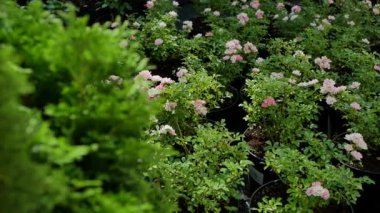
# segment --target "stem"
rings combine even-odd
[[[183,135],[180,127],[178,122],[178,118],[177,117],[175,121],[178,131],[179,129],[179,134],[182,139]],[[190,153],[190,152],[185,144],[181,144],[181,145],[185,151],[185,152],[188,156]]]

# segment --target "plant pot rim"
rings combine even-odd
[[[269,185],[279,182],[283,182],[279,179],[274,179],[276,180],[272,180],[262,185],[253,192],[249,200],[249,205],[251,210],[252,205],[252,201],[255,196],[256,196],[259,191],[261,191],[261,190]]]
[[[233,107],[239,102],[240,96],[236,88],[232,86],[228,86],[228,90],[233,94],[231,98],[232,102],[225,107],[221,108],[217,108],[217,109],[210,110],[209,114],[222,112],[229,109]]]
[[[348,167],[353,170],[361,172],[372,175],[380,175],[380,171],[378,172],[371,171],[369,170],[361,169],[347,163],[348,162],[340,161],[341,163],[347,167]]]

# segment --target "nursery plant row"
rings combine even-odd
[[[100,0],[92,1],[40,0],[26,1],[4,0],[0,3],[0,136],[0,212],[31,213],[43,212],[66,213],[98,213],[238,212],[242,213],[259,212],[309,212],[324,213],[379,212],[380,174],[380,54],[380,3],[374,0],[182,0],[153,0],[145,1]]]

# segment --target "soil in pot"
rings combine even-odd
[[[264,149],[266,140],[264,136],[261,128],[256,128],[254,129],[247,129],[244,133],[245,139],[250,147],[251,151],[250,150],[249,158],[254,164],[253,166],[249,166],[249,175],[246,181],[247,189],[246,187],[245,191],[247,195],[251,195],[253,192],[255,190],[262,185],[270,181],[277,179],[279,177],[273,171],[268,169],[264,169],[265,165],[264,157],[265,151]]]
[[[255,191],[251,198],[250,204],[250,208],[258,208],[257,204],[262,201],[262,200],[265,196],[272,197],[281,198],[283,202],[284,201],[288,199],[288,195],[286,192],[288,188],[287,186],[278,179],[267,183],[262,186]],[[325,207],[321,207],[313,210],[314,213],[352,213],[353,209],[349,206],[341,204],[340,205],[336,204],[332,204],[330,205]],[[255,212],[252,209],[251,212]]]
[[[265,152],[264,148],[265,146],[265,142],[266,140],[263,131],[261,127],[257,127],[252,129],[247,129],[244,133],[245,140],[246,140],[252,151],[252,155],[253,153],[257,158],[261,158],[263,160]]]

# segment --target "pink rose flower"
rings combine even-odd
[[[146,8],[150,9],[154,7],[154,1],[147,1],[145,5]]]
[[[262,102],[261,107],[264,108],[268,108],[270,106],[276,106],[277,104],[274,98],[270,96],[268,97]]]
[[[202,115],[206,115],[207,113],[208,112],[206,107],[205,106],[206,102],[204,100],[198,99],[196,100],[191,102],[195,109],[196,113]]]
[[[330,63],[333,62],[325,56],[320,57],[322,58],[317,57],[314,61],[316,65],[317,64],[321,69],[330,69],[331,67]]]
[[[363,136],[359,133],[352,133],[350,134],[346,134],[344,138],[346,140],[354,143],[359,149],[366,150],[368,149],[368,147],[366,143],[363,138]]]
[[[335,87],[335,81],[334,81],[330,79],[325,79],[321,88],[320,87],[320,91],[323,95],[324,94],[328,93],[334,95],[341,92],[346,90],[346,86],[343,86]]]
[[[350,144],[344,144],[344,149],[348,152],[350,152],[354,150],[353,146]]]
[[[323,192],[321,193],[321,197],[325,200],[329,199],[330,195],[328,190],[327,189],[323,190]]]
[[[161,80],[161,84],[170,84],[175,83],[173,82],[175,81],[170,78],[164,77],[166,78],[162,78]]]
[[[259,9],[260,10],[257,10],[255,14],[257,18],[258,19],[262,19],[264,15],[264,11],[263,11]]]
[[[158,132],[160,133],[158,134],[169,134],[173,136],[177,135],[176,134],[175,130],[169,125],[165,125],[161,126],[161,127]]]
[[[156,40],[155,38],[154,44],[157,46],[161,45],[162,43],[163,45],[163,40],[161,38],[157,38]]]
[[[350,88],[355,89],[359,89],[359,88],[361,84],[360,83],[355,81],[356,82],[352,82],[352,85],[351,83]]]
[[[148,70],[142,70],[144,71],[140,71],[138,75],[137,74],[136,78],[141,77],[146,80],[150,80],[152,77],[152,75],[150,71]]]
[[[230,61],[233,63],[234,63],[238,62],[243,61],[243,57],[240,55],[233,55],[230,57]]]
[[[167,101],[164,106],[164,109],[167,111],[172,111],[177,107],[177,103],[175,102],[169,102]]]
[[[239,40],[235,39],[232,40],[228,41],[225,46],[227,49],[225,50],[225,54],[231,55],[232,54],[239,52],[237,51],[242,49],[242,47]]]
[[[171,11],[167,14],[172,17],[173,17],[173,18],[178,16],[178,15],[175,11]]]
[[[250,6],[255,9],[258,9],[260,7],[260,3],[259,0],[255,0],[251,2],[250,1]]]
[[[302,9],[301,7],[302,6],[296,5],[292,7],[291,10],[293,13],[300,13]]]
[[[355,102],[354,102],[350,104],[351,107],[356,110],[361,110],[362,109],[359,103]]]
[[[184,21],[183,24],[182,29],[189,31],[191,31],[193,28],[193,22],[188,20]]]
[[[150,81],[151,80],[155,82],[161,82],[162,78],[162,77],[158,75],[154,75],[150,77]]]
[[[241,13],[237,15],[237,19],[238,19],[240,24],[245,25],[249,20],[249,18],[247,14],[245,13]]]
[[[257,47],[256,46],[249,42],[248,42],[244,44],[244,49],[243,47],[244,53],[248,54],[252,52],[255,53],[259,52],[258,51]]]
[[[379,64],[376,64],[376,66],[375,64],[373,68],[375,69],[373,70],[380,71],[380,65]]]
[[[350,153],[352,157],[356,160],[360,161],[363,157],[361,153],[355,150],[353,151],[350,152]]]
[[[327,96],[326,98],[326,102],[328,105],[332,105],[336,102],[337,102],[336,98],[335,98],[331,96]]]
[[[177,77],[180,78],[184,77],[188,74],[188,70],[183,68],[180,68],[176,74]]]
[[[323,187],[322,186],[320,182],[313,182],[311,186],[306,190],[306,195],[309,196],[315,196],[320,197],[325,200],[326,200],[330,197],[329,190]]]
[[[285,7],[284,3],[281,2],[277,4],[276,7],[277,10],[281,10],[285,9]]]

